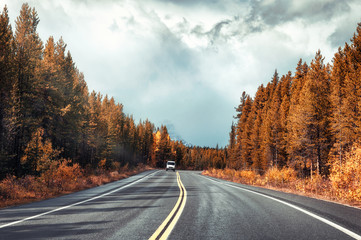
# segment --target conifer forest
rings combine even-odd
[[[0,180],[32,178],[49,185],[54,183],[54,176],[61,170],[63,174],[71,172],[76,175],[103,170],[108,171],[145,165],[156,168],[163,168],[166,161],[175,160],[180,169],[204,170],[209,169],[231,169],[235,171],[251,171],[261,177],[275,169],[291,169],[298,180],[317,176],[331,182],[338,189],[352,188],[354,199],[361,199],[361,159],[359,155],[361,131],[361,23],[357,28],[349,43],[339,48],[331,63],[325,63],[321,51],[317,51],[312,61],[307,63],[300,59],[294,70],[282,75],[275,71],[268,84],[259,86],[254,97],[245,92],[241,93],[239,106],[235,109],[234,125],[230,126],[229,145],[223,148],[215,148],[191,146],[171,139],[166,126],[156,126],[147,119],[136,122],[131,114],[123,112],[123,105],[105,93],[89,92],[84,74],[77,67],[64,40],[49,37],[44,43],[36,30],[40,20],[35,9],[24,3],[13,27],[10,23],[7,6],[3,8],[0,17]],[[349,180],[340,179],[350,175]],[[0,193],[6,191],[0,186]]]
[[[109,170],[115,166],[146,164],[156,167],[163,167],[164,162],[168,160],[176,160],[179,166],[186,168],[202,169],[210,164],[222,167],[223,151],[215,149],[206,149],[195,147],[187,147],[181,142],[171,140],[165,126],[156,127],[150,121],[146,120],[136,123],[132,116],[123,112],[123,105],[117,102],[112,98],[95,91],[89,92],[83,74],[77,68],[75,63],[62,38],[55,40],[52,36],[44,43],[40,38],[37,32],[37,27],[39,20],[36,10],[24,4],[17,19],[14,29],[9,22],[8,11],[6,7],[2,11],[0,21],[0,85],[1,95],[0,102],[0,175],[3,179],[8,173],[16,176],[33,175],[40,175],[50,167],[51,163],[63,159],[69,160],[69,164],[78,164],[83,168],[97,168],[101,160]],[[207,150],[207,154],[202,153]]]

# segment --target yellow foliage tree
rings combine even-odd
[[[345,154],[344,160],[341,163],[338,158],[331,161],[330,178],[333,188],[338,198],[343,199],[354,201],[361,201],[361,145],[355,145],[351,150]]]
[[[38,175],[43,173],[49,170],[58,158],[61,151],[53,149],[52,144],[48,139],[44,141],[43,138],[44,132],[44,128],[38,128],[33,134],[31,139],[27,145],[24,152],[24,156],[21,157],[21,162],[26,169],[31,173]]]

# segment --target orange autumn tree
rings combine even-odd
[[[294,76],[290,73],[281,77],[279,82],[276,72],[265,88],[262,84],[258,89],[254,98],[246,98],[247,94],[242,92],[241,102],[237,109],[237,118],[235,135],[231,131],[229,153],[227,161],[229,167],[246,170],[251,169],[262,173],[275,166],[279,168],[288,167],[294,168],[300,176],[306,177],[319,174],[325,177],[329,176],[329,170],[328,160],[337,158],[340,164],[345,162],[344,156],[358,140],[361,134],[361,86],[359,82],[361,75],[361,22],[357,28],[350,44],[345,44],[344,48],[339,48],[333,59],[333,65],[326,64],[319,50],[309,65],[300,60],[297,65]]]
[[[297,125],[295,126],[298,130],[297,140],[299,145],[302,146],[302,152],[300,152],[298,156],[306,163],[306,168],[310,169],[311,175],[315,169],[317,174],[321,173],[327,173],[326,165],[331,142],[331,137],[329,125],[330,108],[329,97],[329,72],[328,67],[324,65],[322,54],[318,51],[316,54],[315,58],[311,63],[306,78],[305,84],[301,91],[299,101],[299,110],[296,116],[297,120]]]
[[[72,161],[60,158],[61,151],[54,149],[53,148],[50,140],[46,139],[43,139],[44,129],[40,128],[33,134],[31,141],[27,145],[24,156],[21,159],[21,163],[28,168],[28,173],[33,173],[34,175],[38,175],[40,180],[44,182],[48,187],[55,187],[55,191],[60,192],[64,189],[71,190],[73,187],[72,183],[82,176],[82,172],[80,168],[79,164],[73,164]]]
[[[32,173],[36,175],[40,175],[49,170],[55,166],[59,157],[60,151],[53,149],[52,144],[48,139],[44,140],[43,137],[44,133],[44,129],[40,128],[35,132],[34,132],[30,141],[27,145],[24,151],[24,154],[21,159],[22,164],[28,173]]]
[[[338,197],[342,199],[361,201],[361,148],[360,144],[355,144],[350,151],[345,153],[343,158],[341,162],[337,158],[329,161],[331,166],[330,173],[330,178],[333,189]]]

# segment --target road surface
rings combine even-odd
[[[260,188],[252,187],[207,177],[201,176],[199,172],[189,171],[167,172],[163,170],[152,170],[110,184],[48,200],[0,210],[0,240],[21,239],[177,239],[336,239],[361,239],[361,210],[337,204]]]

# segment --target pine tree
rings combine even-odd
[[[28,143],[24,151],[24,154],[21,159],[22,164],[28,174],[39,175],[44,172],[50,169],[51,165],[59,158],[60,151],[53,149],[52,145],[50,140],[46,139],[44,141],[44,129],[38,128],[32,135],[31,139]]]
[[[251,105],[252,103],[251,99],[247,93],[243,91],[241,99],[240,97],[240,103],[236,110],[238,112],[236,117],[234,119],[238,119],[235,128],[234,126],[235,136],[234,145],[233,150],[230,151],[230,155],[229,156],[230,160],[230,164],[229,162],[231,168],[239,169],[239,168],[245,164],[241,164],[242,148],[242,144],[243,133],[244,133],[246,129],[246,125],[245,124],[246,122],[251,109]],[[232,141],[231,138],[230,141]]]
[[[109,104],[110,109],[109,110],[108,127],[107,133],[108,133],[106,141],[107,145],[107,154],[106,158],[109,159],[109,163],[112,162],[117,162],[121,163],[122,161],[122,148],[121,144],[122,140],[122,128],[124,123],[124,119],[123,106],[120,104],[115,104],[115,102],[114,98],[111,98]]]
[[[100,118],[101,116],[101,102],[102,96],[94,91],[90,94],[89,101],[89,126],[87,136],[88,136],[87,140],[88,140],[87,144],[89,145],[90,151],[90,158],[88,163],[92,165],[90,166],[96,167],[101,159],[102,145],[104,145],[104,136],[102,130],[101,132],[102,127],[102,123]]]
[[[260,149],[262,153],[260,160],[259,168],[263,170],[270,166],[277,166],[278,164],[279,146],[280,142],[279,135],[280,128],[279,115],[279,110],[281,102],[279,79],[277,70],[276,70],[272,79],[271,83],[267,86],[267,90],[268,94],[265,106],[262,112],[262,120],[263,122],[261,128],[261,142]]]
[[[165,167],[165,163],[170,159],[171,153],[170,138],[166,126],[162,125],[160,130],[159,133],[159,137],[157,137],[158,141],[157,142],[156,159],[156,163],[157,167]]]
[[[357,141],[358,137],[361,133],[361,107],[359,103],[361,99],[361,88],[360,84],[361,72],[361,23],[359,23],[356,32],[351,40],[351,44],[350,46],[346,44],[344,49],[345,65],[346,68],[344,82],[344,92],[346,92],[345,97],[343,100],[343,105],[342,109],[344,120],[343,118],[342,138],[343,136],[342,142],[344,142],[345,147],[348,148],[352,145],[353,142]]]
[[[312,176],[313,169],[316,167],[316,173],[327,173],[327,159],[329,152],[331,141],[331,137],[329,125],[329,114],[330,116],[329,101],[330,90],[329,83],[329,73],[328,67],[324,65],[322,54],[318,51],[315,58],[312,62],[308,71],[305,84],[300,94],[299,105],[299,111],[297,115],[297,124],[295,125],[296,135],[294,141],[298,142],[298,148],[301,151],[297,153],[299,158],[303,160],[304,166],[302,167],[309,167]]]
[[[129,119],[129,130],[128,145],[127,150],[129,151],[130,157],[128,162],[132,165],[136,165],[138,162],[137,154],[138,144],[138,135],[137,128],[132,115],[131,115]]]
[[[248,129],[251,130],[249,134],[249,143],[248,154],[245,155],[246,159],[244,159],[247,163],[248,167],[251,167],[259,171],[263,171],[266,166],[262,161],[261,143],[262,139],[261,132],[261,127],[263,123],[263,111],[268,97],[270,93],[270,87],[264,88],[262,84],[256,93],[256,95],[253,102],[251,111],[250,116],[247,120]]]
[[[55,56],[55,45],[53,37],[49,37],[44,49],[43,53],[43,57],[41,66],[39,70],[39,74],[41,89],[39,89],[39,99],[38,99],[40,111],[39,115],[40,125],[45,130],[45,135],[52,139],[52,142],[57,142],[57,138],[61,135],[60,131],[61,131],[60,127],[63,121],[62,117],[66,113],[62,107],[64,104],[64,97],[61,92],[63,79],[61,76],[61,70],[59,65],[57,64]]]
[[[279,111],[279,120],[278,118],[280,130],[279,131],[279,165],[281,167],[286,166],[288,163],[288,158],[287,149],[289,145],[287,141],[288,132],[287,129],[287,120],[289,115],[290,101],[290,88],[292,76],[291,77],[291,72],[290,73],[289,71],[287,75],[282,77],[281,80],[280,87],[281,85],[281,96],[282,100]]]
[[[236,108],[237,116],[236,114],[235,119],[240,119],[240,118],[242,114],[243,109],[245,104],[245,102],[248,96],[244,90],[242,93],[242,95],[240,99],[240,103],[238,107]]]
[[[143,163],[146,164],[150,164],[152,161],[152,152],[154,151],[153,146],[154,140],[153,138],[154,126],[148,119],[142,124],[144,128],[144,129],[143,133],[141,137],[143,139],[142,144],[143,142],[142,149],[142,153]],[[177,153],[177,165],[181,163],[180,162],[182,158],[182,153],[178,148],[176,149]]]
[[[231,130],[231,131],[229,134],[229,143],[227,151],[228,152],[226,168],[235,168],[236,164],[236,127],[232,121]]]
[[[242,105],[242,111],[236,127],[236,148],[235,153],[236,161],[234,165],[235,169],[243,168],[247,168],[247,159],[250,158],[250,137],[252,126],[253,125],[249,124],[250,120],[250,115],[252,107],[253,101],[248,95],[243,104]]]
[[[66,146],[63,153],[64,157],[73,159],[83,165],[88,160],[86,142],[88,141],[87,137],[89,117],[89,97],[88,88],[84,78],[84,75],[77,69],[69,51],[65,54],[65,44],[61,38],[57,43],[55,48],[56,52],[57,62],[59,62],[62,70],[61,77],[63,80],[60,88],[65,100],[62,106],[63,120],[62,126],[60,130],[60,144]]]
[[[11,97],[10,102],[11,106],[10,117],[10,123],[12,131],[12,152],[15,156],[13,168],[17,174],[21,173],[20,159],[24,152],[24,147],[30,139],[32,132],[34,132],[40,124],[41,105],[39,95],[40,95],[39,90],[41,89],[39,77],[39,72],[42,56],[42,43],[36,31],[39,20],[35,9],[31,9],[27,4],[23,4],[19,16],[16,21],[15,42],[15,56],[14,60],[16,68],[15,82],[11,91]]]
[[[300,138],[301,134],[302,136],[303,126],[302,120],[299,116],[301,115],[301,108],[299,104],[302,100],[300,96],[304,85],[305,85],[306,77],[308,70],[308,66],[306,63],[302,63],[302,59],[300,59],[297,65],[295,75],[292,79],[290,91],[290,95],[289,112],[286,124],[287,128],[287,134],[284,141],[288,143],[287,152],[289,159],[288,160],[289,165],[294,168],[301,171],[306,166],[305,160],[301,156],[303,148]]]
[[[10,110],[9,106],[11,87],[13,83],[14,79],[14,65],[13,42],[13,35],[11,26],[9,20],[7,7],[5,6],[0,16],[0,179],[7,173],[12,172],[10,160],[11,160],[11,156],[9,154],[9,150],[10,146],[9,143],[10,135],[9,137],[10,130],[8,124],[8,113]]]
[[[331,153],[332,156],[339,158],[342,163],[343,153],[349,147],[353,140],[350,135],[350,131],[346,130],[348,125],[346,115],[347,115],[346,110],[348,107],[345,100],[347,96],[347,92],[345,90],[345,83],[347,72],[348,65],[345,53],[340,47],[333,59],[333,66],[331,74],[330,91],[330,101],[332,108],[332,113],[330,117],[331,121],[331,129],[334,140],[333,150]]]

